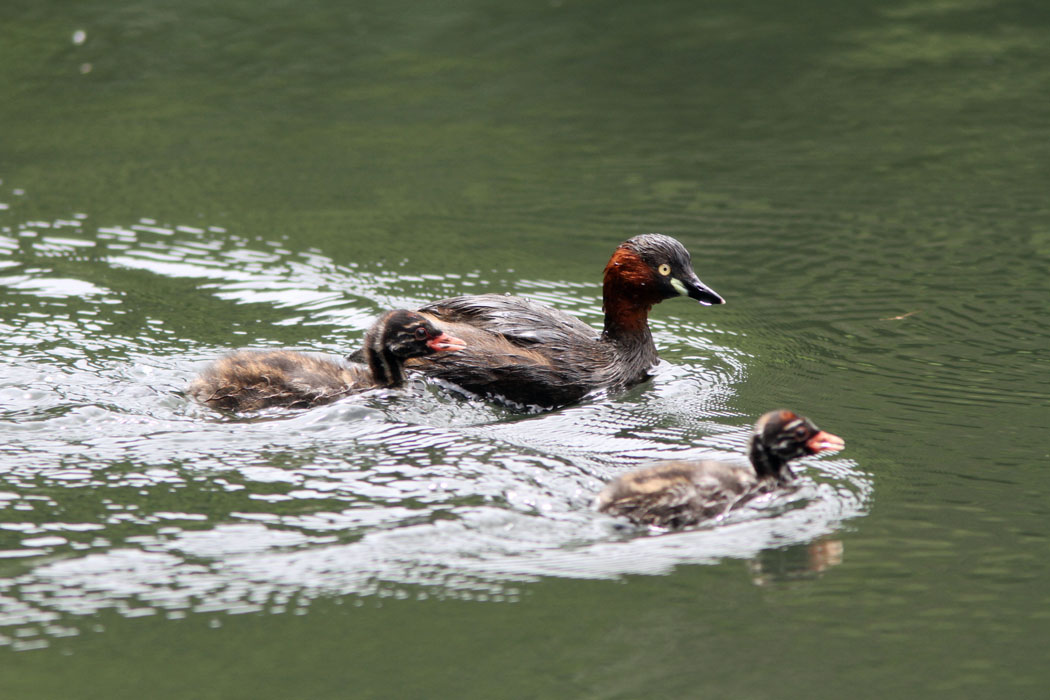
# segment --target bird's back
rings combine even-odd
[[[686,526],[725,513],[742,499],[752,494],[759,485],[752,468],[747,465],[713,461],[676,461],[659,463],[620,476],[605,487],[597,496],[596,507],[602,512],[625,516],[637,524],[676,528]]]
[[[326,403],[353,392],[368,389],[374,384],[366,366],[340,363],[330,358],[288,350],[260,351],[241,350],[230,354],[216,361],[192,382],[188,390],[192,397],[213,407],[235,411],[256,410],[273,406],[304,407]]]
[[[445,331],[464,339],[469,346],[466,350],[447,356],[430,356],[411,360],[406,365],[479,394],[501,396],[517,403],[550,406],[575,402],[596,388],[627,386],[642,380],[656,360],[655,348],[636,366],[624,362],[617,346],[603,340],[599,331],[567,313],[521,297],[488,294],[451,298],[426,305],[419,310]]]

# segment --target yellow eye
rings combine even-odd
[[[659,266],[658,270],[661,275],[666,276],[670,275],[671,269],[668,264],[664,263]]]

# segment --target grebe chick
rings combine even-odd
[[[799,457],[841,450],[845,442],[839,437],[821,430],[808,419],[787,410],[778,410],[764,414],[756,424],[749,448],[750,466],[710,460],[661,462],[623,475],[612,481],[599,493],[595,504],[598,511],[626,517],[636,524],[675,529],[693,525],[703,520],[721,515],[758,495],[789,484],[795,476],[787,463]]]
[[[601,333],[571,315],[521,297],[493,294],[455,297],[428,304],[417,310],[441,329],[466,340],[469,350],[453,354],[412,359],[407,365],[482,396],[507,399],[518,404],[551,407],[576,402],[595,389],[623,389],[646,380],[659,358],[647,321],[651,306],[673,297],[686,296],[706,305],[724,304],[723,298],[704,284],[693,271],[689,252],[676,239],[660,234],[643,234],[624,241],[615,251],[604,270],[603,293],[604,329]]]
[[[221,358],[203,371],[189,386],[188,393],[195,399],[212,407],[229,411],[252,411],[274,406],[304,408],[327,403],[347,395],[381,387],[398,387],[404,383],[403,363],[405,359],[429,354],[456,351],[466,347],[463,341],[439,330],[420,314],[405,310],[395,310],[382,315],[366,332],[364,354],[367,365],[348,364],[343,361],[289,350],[241,350]]]

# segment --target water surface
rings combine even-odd
[[[6,696],[95,697],[210,697],[629,697],[709,694],[730,697],[928,697],[932,695],[1037,697],[1047,681],[1044,636],[1048,396],[1048,269],[1047,14],[1033,4],[983,1],[832,4],[555,3],[524,6],[469,0],[448,6],[245,3],[13,3],[0,10],[0,124],[0,643]],[[664,361],[651,383],[551,413],[521,414],[418,381],[402,392],[374,392],[313,410],[231,418],[189,402],[181,391],[205,362],[234,347],[293,347],[341,354],[354,347],[380,311],[463,293],[512,292],[550,303],[600,327],[600,271],[618,241],[649,230],[676,235],[692,252],[697,273],[729,302],[713,308],[673,299],[655,308],[651,324]],[[799,490],[759,502],[716,526],[671,535],[633,530],[588,508],[601,483],[637,463],[670,456],[742,458],[752,420],[780,405],[801,411],[848,441],[840,456],[802,461]]]

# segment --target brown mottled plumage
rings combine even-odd
[[[348,364],[342,360],[286,350],[242,350],[220,358],[191,383],[187,391],[193,398],[212,407],[232,411],[252,411],[274,406],[305,408],[330,402],[347,395],[379,387],[397,387],[404,383],[403,361],[407,358],[440,352],[460,350],[465,346],[462,340],[441,332],[422,316],[412,311],[398,310],[389,312],[376,321],[366,334],[364,355],[368,365]]]
[[[751,466],[709,460],[662,462],[628,473],[610,482],[597,497],[596,506],[599,511],[626,517],[636,524],[672,528],[682,528],[725,513],[757,495],[787,485],[794,477],[787,462],[798,457],[843,449],[844,443],[841,438],[821,430],[807,419],[787,410],[777,410],[763,415],[756,424],[749,451]]]
[[[725,303],[721,297],[702,283],[692,269],[688,251],[677,240],[660,234],[645,234],[630,239],[617,247],[605,269],[603,286],[604,332],[598,331],[569,314],[520,297],[492,294],[458,297],[434,302],[419,309],[436,327],[464,339],[470,348],[453,356],[428,356],[409,361],[409,366],[483,396],[502,398],[519,404],[551,407],[575,402],[597,388],[622,389],[644,381],[659,358],[646,320],[652,305],[676,296],[688,296],[705,305]]]

